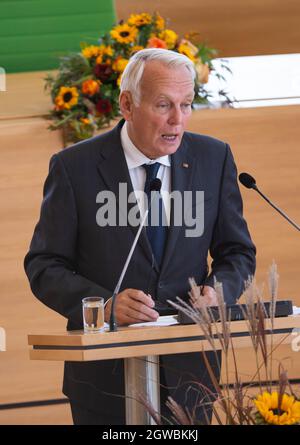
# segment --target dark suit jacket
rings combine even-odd
[[[111,131],[80,143],[53,156],[50,162],[49,174],[45,183],[40,219],[35,229],[29,252],[25,258],[25,268],[34,295],[45,304],[67,318],[69,330],[82,329],[82,298],[93,295],[99,295],[107,299],[111,296],[138,228],[126,227],[99,227],[96,223],[96,213],[100,206],[96,202],[96,195],[103,190],[112,190],[117,196],[119,183],[128,183],[128,194],[133,190],[120,139],[121,122]],[[213,276],[223,283],[226,303],[234,303],[243,291],[245,280],[255,272],[255,250],[242,215],[242,202],[236,179],[236,169],[229,146],[221,141],[209,137],[186,132],[176,153],[171,156],[171,190],[204,190],[205,223],[203,236],[196,238],[185,238],[185,227],[173,226],[171,221],[164,259],[160,270],[152,264],[151,248],[145,231],[143,231],[120,289],[133,288],[143,290],[161,301],[186,296],[189,289],[188,278],[193,276],[197,282],[213,286]],[[65,394],[90,408],[114,413],[118,412],[122,399],[107,397],[104,393],[124,394],[121,359],[97,362],[77,363],[65,363],[64,390]],[[207,260],[208,250],[213,258],[212,270],[208,275]],[[188,169],[182,166],[188,163]]]

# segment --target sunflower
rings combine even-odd
[[[78,103],[78,98],[79,94],[77,88],[75,87],[67,87],[61,86],[58,95],[56,96],[55,101],[56,109],[59,110],[68,110],[70,109]]]
[[[150,14],[146,13],[143,13],[139,14],[131,14],[128,20],[128,24],[131,25],[138,27],[138,28],[142,26],[150,24],[152,19]]]
[[[102,45],[100,46],[101,48],[101,53],[104,55],[108,55],[106,56],[112,57],[114,53],[114,50],[110,45],[106,46]]]
[[[278,425],[291,425],[296,424],[300,422],[300,402],[295,400],[295,398],[286,394],[283,394],[281,402],[281,406],[279,406],[279,396],[278,392],[263,392],[263,394],[258,396],[254,401],[255,404],[258,410],[257,417],[259,421],[269,424]]]
[[[102,47],[100,46],[91,45],[82,49],[82,54],[85,58],[89,59],[92,57],[96,57],[100,55],[102,55]]]
[[[159,38],[166,42],[167,48],[169,49],[173,49],[175,45],[178,38],[178,36],[174,31],[167,29],[165,30],[159,34]]]
[[[133,43],[136,37],[138,30],[137,28],[133,26],[129,26],[128,24],[122,24],[113,28],[110,32],[111,37],[115,40],[120,43],[126,44]]]

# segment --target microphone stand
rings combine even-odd
[[[293,221],[279,208],[266,196],[260,191],[256,185],[257,184],[253,184],[252,188],[260,194],[272,207],[276,210],[291,224],[299,231],[300,231],[300,226],[299,226]]]
[[[110,320],[110,332],[117,331],[117,324],[115,320],[114,308],[115,306],[116,297],[119,292],[119,290],[128,267],[130,261],[138,240],[141,232],[143,228],[153,201],[156,195],[157,194],[153,193],[150,204],[147,209],[142,220],[139,228],[127,258],[117,284],[115,288],[112,296],[112,300]],[[154,188],[152,191],[160,192],[159,190]],[[160,183],[161,188],[161,182],[157,179]]]

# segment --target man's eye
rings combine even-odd
[[[183,107],[186,108],[191,107],[191,103],[187,103],[183,104]]]
[[[168,104],[166,103],[160,103],[158,106],[161,108],[167,108],[168,106]]]

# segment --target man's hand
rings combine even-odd
[[[192,302],[195,307],[203,305],[210,306],[218,306],[217,295],[213,287],[208,286],[204,286],[202,289],[201,286],[197,288],[197,292],[192,293]]]
[[[150,295],[147,295],[142,291],[134,289],[126,289],[117,295],[115,303],[115,318],[118,325],[126,325],[135,323],[156,321],[159,316],[158,312],[152,309],[155,304]],[[104,316],[106,322],[109,322],[111,311],[112,300],[109,300],[105,307]]]

